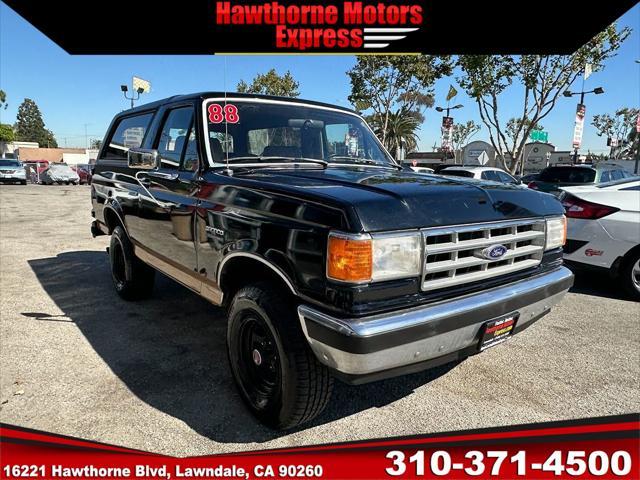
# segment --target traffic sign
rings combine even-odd
[[[548,132],[546,132],[542,130],[532,130],[530,134],[530,140],[546,143],[548,143]]]

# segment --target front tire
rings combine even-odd
[[[227,332],[228,356],[237,387],[245,404],[262,423],[274,429],[287,429],[312,420],[324,410],[330,398],[333,386],[333,379],[326,367],[318,362],[308,346],[300,327],[294,304],[283,293],[265,283],[259,283],[241,289],[236,294],[229,309],[229,320]]]
[[[112,278],[116,291],[124,300],[138,300],[150,297],[153,290],[155,274],[155,270],[143,262],[134,255],[133,246],[122,226],[116,226],[111,235],[109,252]]]
[[[640,301],[640,251],[636,251],[626,259],[620,273],[620,279],[624,288],[631,297],[636,301]]]

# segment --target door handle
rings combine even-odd
[[[139,184],[140,183],[143,187],[147,188],[151,186],[151,182],[150,178],[146,175],[138,177]]]
[[[151,177],[167,180],[175,180],[179,177],[178,173],[169,173],[156,171],[152,171],[147,173],[148,176]]]

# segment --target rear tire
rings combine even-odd
[[[109,252],[112,278],[116,291],[124,300],[138,300],[147,298],[152,295],[155,275],[155,270],[143,262],[134,255],[133,246],[122,226],[116,226],[111,235]]]
[[[625,260],[621,270],[620,271],[620,279],[625,290],[635,301],[640,301],[640,251],[636,251]]]
[[[241,397],[253,414],[264,424],[275,429],[288,429],[309,421],[321,413],[329,402],[333,386],[333,379],[327,367],[319,363],[310,349],[300,327],[294,303],[282,292],[265,283],[259,283],[239,289],[229,308],[229,320],[227,332],[227,342],[229,361]]]

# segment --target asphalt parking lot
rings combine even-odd
[[[224,347],[225,313],[163,276],[157,281],[154,298],[137,304],[121,301],[112,288],[106,252],[107,237],[91,239],[89,186],[0,186],[0,418],[1,422],[151,451],[181,456],[351,440],[635,412],[640,411],[640,304],[627,300],[607,278],[595,276],[580,277],[571,293],[552,313],[511,341],[465,361],[418,374],[357,387],[338,384],[330,408],[313,423],[292,432],[275,432],[260,426],[244,408],[233,386]]]

